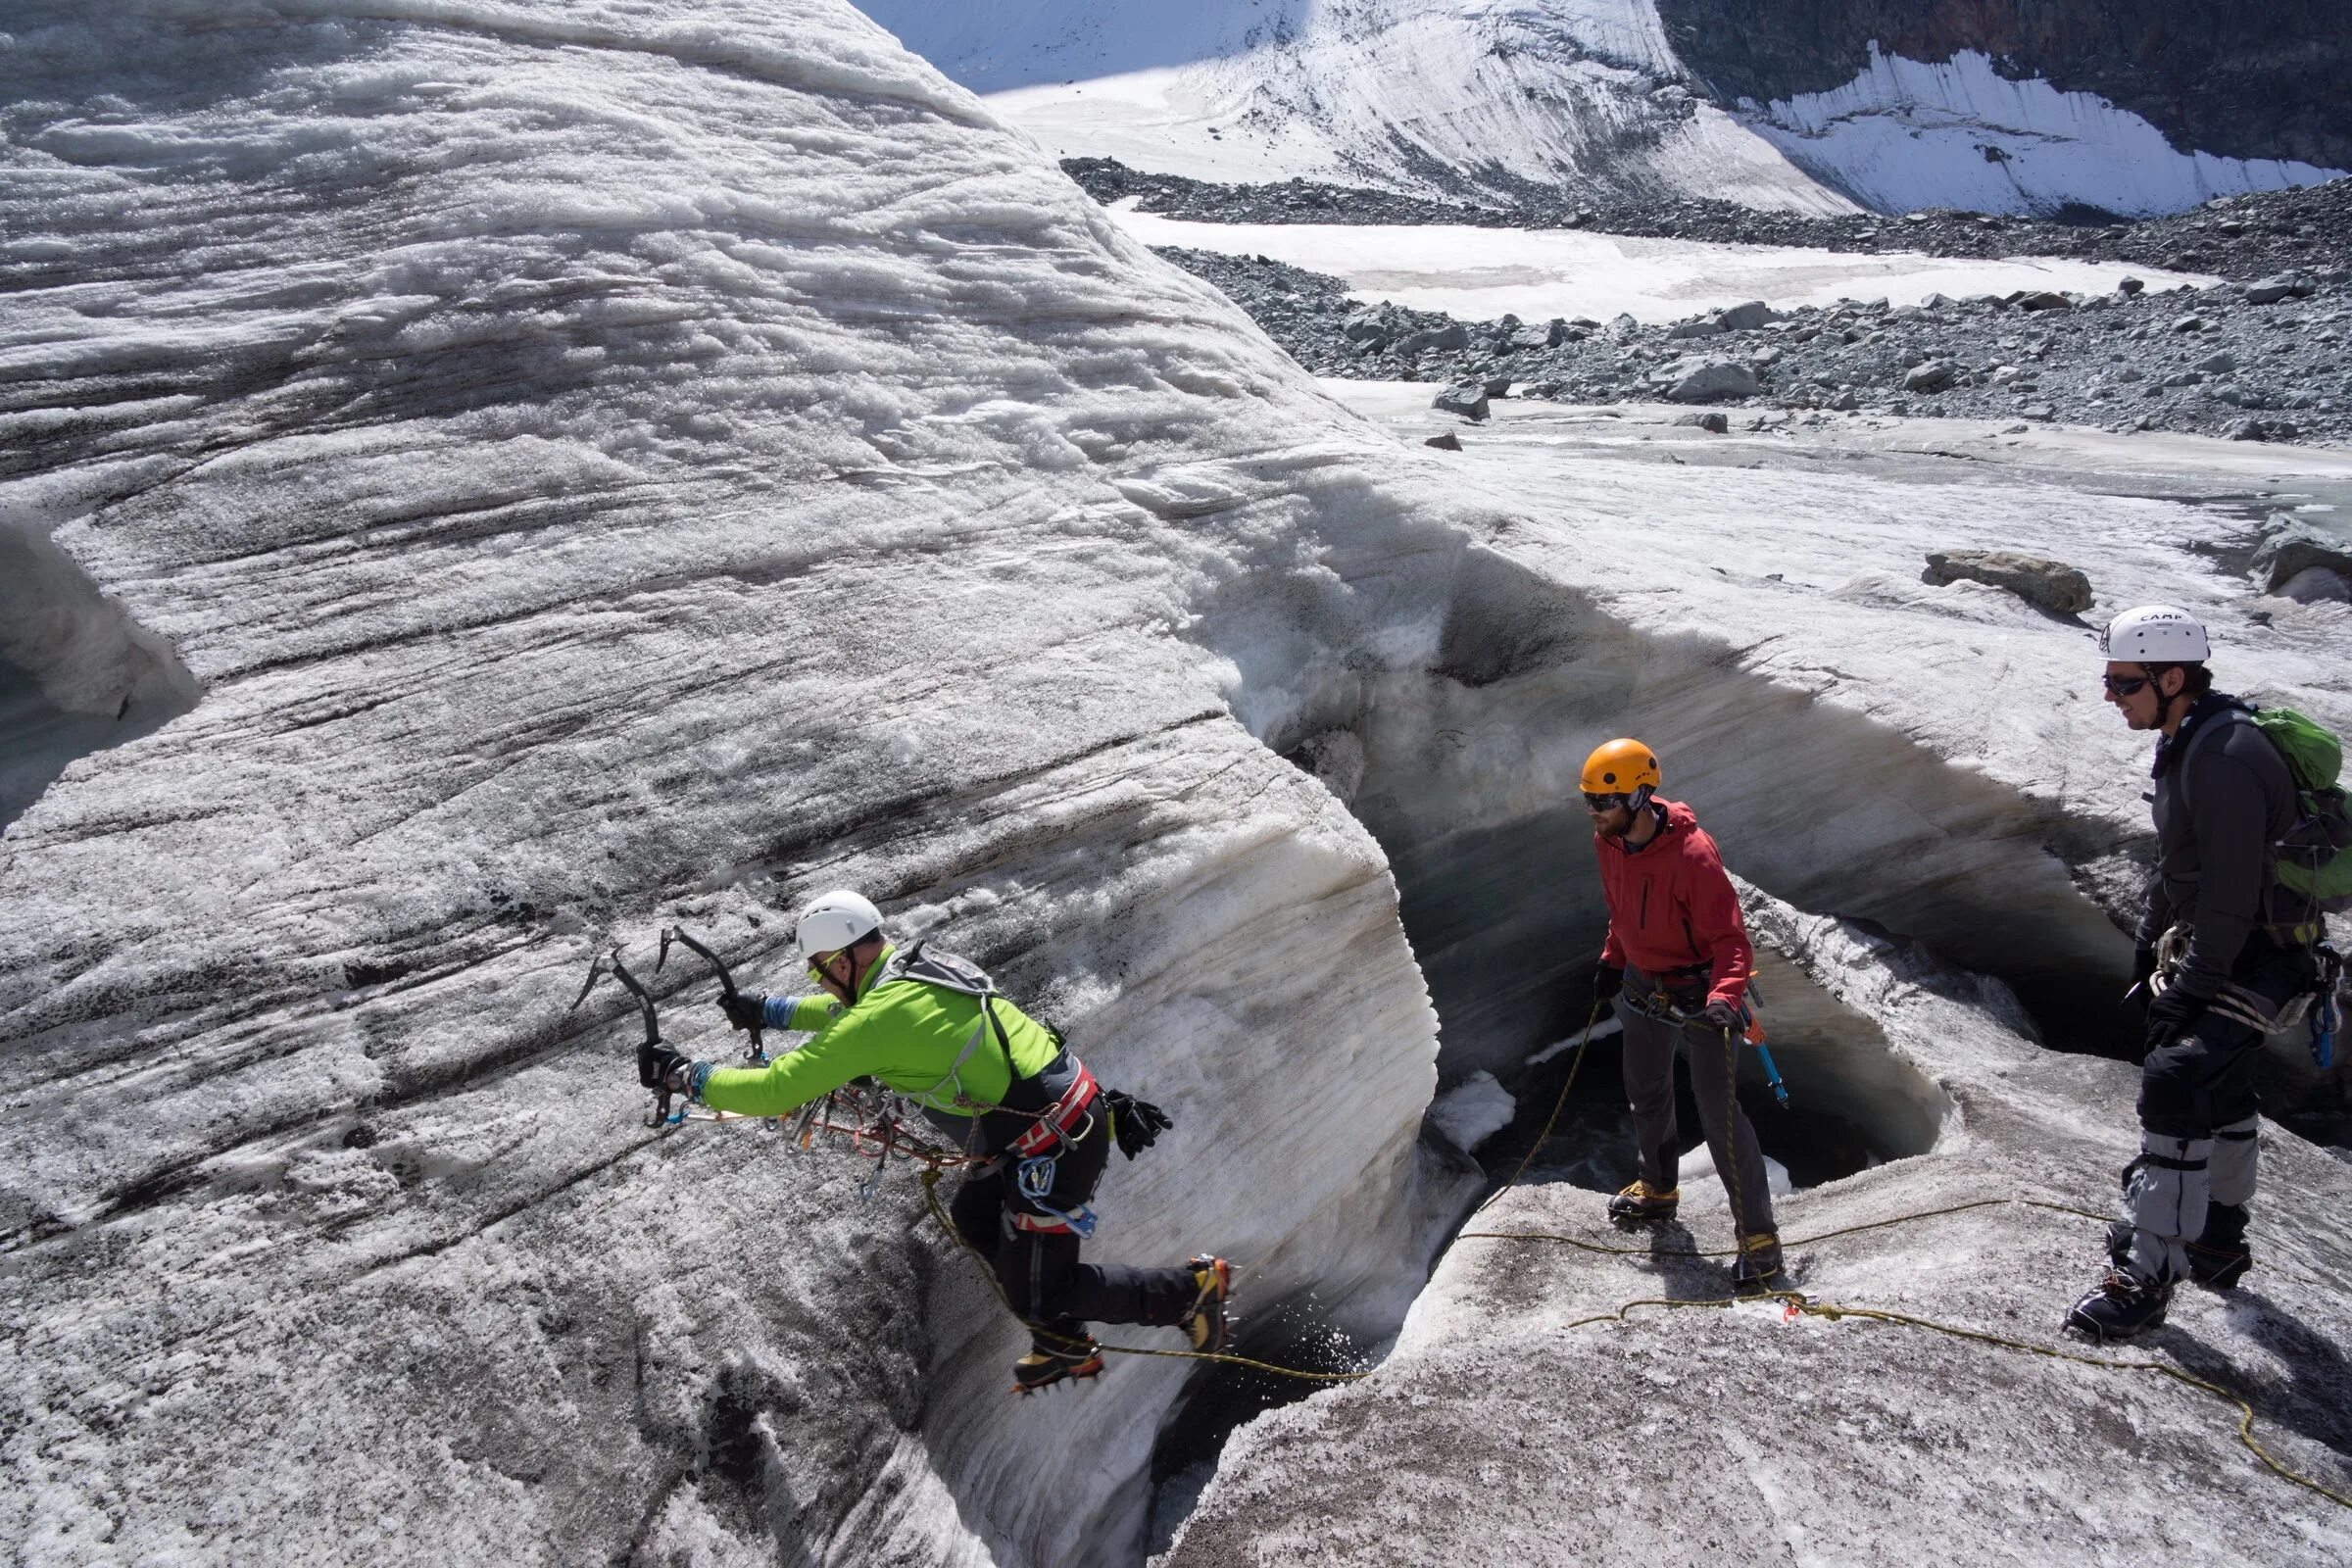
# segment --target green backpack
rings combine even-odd
[[[2323,914],[2352,911],[2352,813],[2340,781],[2343,749],[2337,737],[2322,724],[2290,709],[2269,707],[2250,713],[2251,720],[2271,741],[2285,761],[2297,793],[2297,821],[2274,847],[2276,878],[2290,906],[2280,911],[2282,922],[2299,927],[2318,924]]]

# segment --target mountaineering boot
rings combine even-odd
[[[1736,1292],[1745,1294],[1773,1289],[1779,1284],[1783,1268],[1782,1250],[1776,1233],[1768,1232],[1740,1239],[1740,1251],[1733,1270],[1733,1284]]]
[[[2101,1341],[2125,1339],[2162,1323],[2169,1299],[2171,1286],[2144,1280],[2123,1269],[2111,1270],[2099,1284],[2078,1300],[2068,1313],[2065,1326]]]
[[[2220,1291],[2231,1290],[2250,1267],[2250,1250],[2245,1240],[2248,1212],[2243,1204],[2209,1203],[2204,1233],[2187,1247],[2190,1276],[2195,1283]]]
[[[1034,1338],[1032,1351],[1015,1361],[1013,1394],[1026,1395],[1067,1380],[1095,1378],[1105,1369],[1100,1348],[1093,1336],[1082,1329],[1071,1335],[1058,1335],[1052,1340]]]
[[[1230,1288],[1230,1265],[1222,1258],[1201,1254],[1188,1260],[1197,1289],[1196,1300],[1180,1322],[1194,1351],[1213,1353],[1222,1349],[1227,1336],[1226,1298]]]
[[[1660,1191],[1638,1178],[1610,1200],[1607,1208],[1608,1217],[1616,1224],[1625,1227],[1666,1223],[1674,1218],[1679,1206],[1679,1187]]]

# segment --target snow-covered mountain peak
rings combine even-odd
[[[1869,50],[1844,87],[1718,105],[1679,55],[1653,0],[1219,0],[1185,7],[1047,0],[969,8],[869,0],[864,9],[1058,156],[1111,156],[1140,169],[1224,182],[1306,178],[1458,198],[1551,186],[1606,203],[1709,196],[1766,209],[1829,212],[1952,207],[2043,214],[2082,205],[2129,215],[2178,210],[2213,196],[2319,181],[2337,172],[2295,160],[2226,158],[2172,144],[2151,122],[2097,96],[1997,73],[1986,54],[1962,49],[1938,64]]]

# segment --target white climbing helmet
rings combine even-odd
[[[883,920],[877,907],[860,894],[848,890],[837,890],[817,897],[801,913],[795,931],[797,951],[803,961],[812,963],[816,955],[837,952],[879,930]]]
[[[2102,650],[2111,661],[2143,663],[2201,663],[2209,659],[2209,643],[2205,629],[2189,612],[2172,606],[2152,605],[2132,609],[2113,618],[2102,639]]]

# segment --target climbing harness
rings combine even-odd
[[[1696,965],[1666,971],[1646,994],[1625,993],[1630,1006],[1642,1015],[1660,1022],[1714,1031],[1718,1027],[1703,1020],[1703,986],[1711,974],[1711,966]],[[1772,1055],[1760,1011],[1763,1002],[1760,989],[1751,978],[1745,991],[1736,1023],[1741,1042],[1758,1052],[1760,1065],[1777,1103],[1785,1109],[1789,1105],[1788,1090]]]
[[[2207,1012],[2266,1037],[2287,1034],[2311,1017],[2316,1004],[2325,1015],[2333,1010],[2336,978],[2341,974],[2341,957],[2324,942],[2312,949],[2321,966],[2321,978],[2311,987],[2276,1005],[2257,993],[2233,981],[2226,982],[2219,994],[2207,1003]],[[2167,930],[2156,945],[2157,967],[2147,983],[2151,999],[2160,997],[2170,990],[2189,948],[2191,928],[2178,923]],[[2313,1050],[2316,1060],[2329,1048],[2322,1046],[2315,1031]],[[2333,1023],[2327,1021],[2328,1033],[2332,1036]]]

